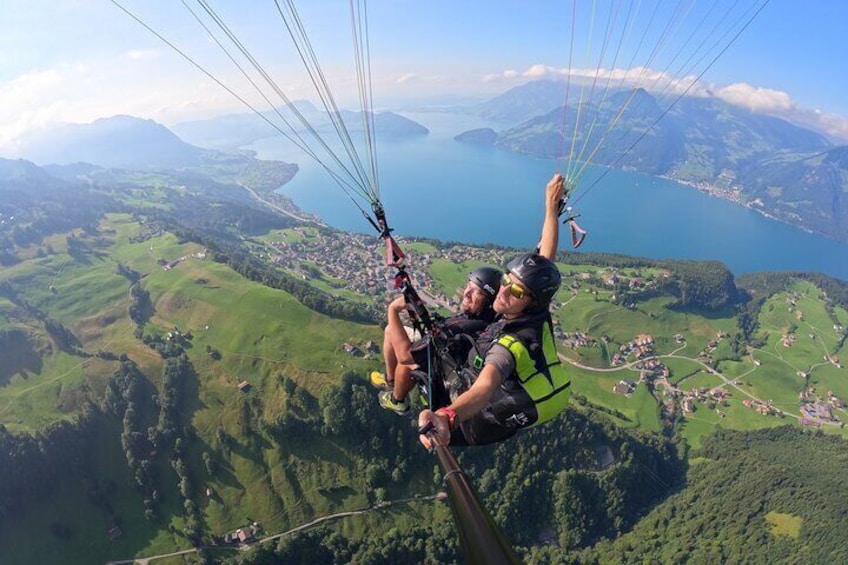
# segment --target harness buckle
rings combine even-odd
[[[484,364],[484,358],[478,354],[474,356],[473,363],[473,367],[478,371],[482,369]]]

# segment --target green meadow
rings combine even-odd
[[[163,553],[191,547],[186,540],[174,536],[160,526],[145,520],[141,496],[132,488],[133,480],[129,472],[120,443],[121,423],[114,421],[112,425],[93,430],[88,451],[83,454],[87,480],[61,480],[52,486],[49,502],[26,509],[15,516],[16,528],[0,529],[0,562],[11,564],[56,563],[103,563],[107,558],[129,558],[140,553],[149,554]],[[108,512],[101,507],[93,504],[86,491],[88,484],[110,491],[109,500],[111,511],[122,519],[122,535],[110,540],[107,532],[114,525]],[[29,538],[33,543],[20,543],[20,527],[29,532],[44,532],[37,538]],[[68,542],[46,532],[64,528],[70,535]],[[163,510],[179,513],[178,505]]]
[[[261,406],[260,419],[273,422],[285,409],[286,394],[281,384],[283,376],[292,380],[315,401],[348,369],[364,375],[379,361],[346,354],[343,345],[349,343],[362,347],[367,340],[382,340],[380,328],[332,319],[304,307],[288,293],[248,281],[224,265],[199,257],[203,249],[194,243],[181,243],[167,233],[133,243],[128,238],[140,234],[143,228],[125,215],[111,215],[102,223],[97,255],[88,254],[80,261],[58,252],[42,258],[33,258],[3,272],[2,279],[12,284],[21,299],[52,315],[79,338],[84,351],[105,350],[129,355],[156,385],[163,365],[159,357],[136,337],[128,314],[130,281],[114,273],[120,263],[141,273],[140,285],[148,292],[156,311],[145,328],[145,333],[191,332],[193,336],[187,351],[199,377],[182,418],[198,435],[187,457],[202,493],[208,487],[215,496],[200,499],[208,531],[221,535],[244,524],[248,516],[277,532],[322,514],[366,505],[358,454],[298,436],[275,446],[244,437],[243,410]],[[36,431],[55,421],[72,418],[84,402],[101,396],[106,379],[117,367],[117,362],[56,351],[35,319],[24,319],[9,299],[0,301],[2,328],[25,328],[43,355],[40,371],[16,375],[0,389],[0,421],[12,431]],[[85,527],[73,527],[74,535],[93,539],[87,552],[74,557],[75,562],[96,562],[104,555],[128,557],[166,552],[189,546],[180,535],[182,520],[174,473],[165,461],[159,473],[174,484],[171,495],[162,494],[177,505],[165,509],[172,531],[144,521],[140,497],[132,491],[115,493],[115,512],[128,520],[119,542],[109,542],[104,533],[103,516],[71,485],[61,485],[49,508],[25,513],[19,523],[37,530],[47,528],[57,510]],[[103,447],[104,476],[121,477],[128,473],[117,431]],[[22,563],[59,562],[64,543],[51,537],[44,544],[13,556]],[[201,456],[206,450],[226,460],[223,471],[210,478],[204,471]],[[224,448],[215,437],[220,429],[239,440],[238,449]],[[240,392],[236,385],[244,379],[253,386],[248,394]],[[336,485],[349,485],[339,494],[327,495]],[[220,351],[220,359],[212,359],[206,347]],[[179,261],[168,270],[159,263]]]
[[[0,271],[0,281],[14,288],[14,296],[0,296],[0,331],[16,332],[14,354],[25,369],[0,378],[0,422],[13,432],[36,432],[57,421],[73,420],[87,402],[98,402],[119,362],[96,356],[99,351],[128,356],[156,387],[161,387],[163,359],[141,340],[129,315],[131,282],[117,273],[120,266],[137,272],[155,310],[143,329],[145,336],[191,335],[184,347],[197,376],[185,384],[188,399],[181,411],[181,424],[193,434],[185,453],[206,530],[218,536],[257,520],[267,532],[284,531],[322,515],[368,505],[363,457],[351,447],[292,433],[268,441],[268,434],[248,426],[271,426],[290,409],[320,418],[318,400],[349,371],[364,376],[383,362],[380,355],[352,356],[344,345],[382,344],[381,327],[330,318],[307,308],[288,293],[247,280],[226,265],[214,262],[201,246],[143,225],[127,214],[111,214],[102,221],[98,234],[57,234],[21,251],[22,262]],[[848,400],[848,371],[824,358],[834,356],[847,363],[848,349],[834,323],[848,324],[848,311],[827,305],[816,286],[803,282],[766,300],[759,314],[758,336],[764,345],[735,358],[730,338],[738,329],[732,312],[705,315],[673,309],[673,297],[660,296],[625,305],[616,303],[604,279],[610,270],[592,266],[561,265],[564,280],[553,315],[562,332],[585,334],[597,340],[594,346],[558,348],[572,375],[573,391],[619,425],[660,433],[665,389],[639,383],[629,397],[612,391],[620,380],[639,380],[640,372],[636,367],[610,365],[613,354],[640,335],[653,335],[655,356],[670,370],[669,381],[684,391],[725,386],[730,393],[726,406],[696,403],[694,412],[683,416],[678,430],[692,448],[718,428],[749,430],[797,422],[793,417],[764,416],[742,404],[750,394],[794,416],[798,413],[798,394],[806,384]],[[73,523],[74,536],[91,541],[73,544],[75,555],[62,554],[67,544],[51,535],[39,544],[10,552],[15,543],[12,532],[0,532],[0,562],[91,562],[167,552],[190,547],[181,532],[185,523],[174,470],[163,457],[153,459],[162,489],[162,522],[145,522],[141,496],[133,489],[120,439],[120,421],[98,432],[86,469],[94,482],[115,481],[111,504],[124,521],[123,535],[111,542],[105,534],[108,518],[73,480],[60,482],[49,504],[38,505],[18,516],[17,527],[37,531]],[[405,529],[433,516],[448,519],[446,506],[409,505],[338,523],[335,527],[354,537],[386,525]],[[438,289],[450,295],[481,262],[460,262],[433,257],[428,271]],[[252,242],[257,252],[268,253],[269,242],[301,243],[318,237],[318,230],[297,228],[270,232]],[[77,351],[61,346],[45,327],[44,317],[57,321],[79,341]],[[310,283],[332,294],[363,302],[374,299],[338,288],[343,281],[325,277]],[[408,253],[437,256],[439,249],[423,241],[403,244]],[[619,275],[644,279],[661,274],[659,269],[624,269]],[[419,476],[410,479],[416,493],[431,493],[434,485]],[[86,248],[83,255],[70,256],[69,235]],[[774,531],[791,531],[793,522],[777,517]],[[216,473],[207,472],[203,460],[211,455],[220,464]],[[707,369],[707,364],[735,383],[732,387]],[[251,385],[246,393],[237,387],[244,380]],[[717,346],[704,357],[711,341]]]
[[[803,525],[803,517],[772,511],[766,514],[766,522],[770,525],[772,534],[776,536],[785,536],[796,539],[799,537],[801,529]]]

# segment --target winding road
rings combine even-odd
[[[624,364],[620,366],[607,368],[598,368],[585,365],[578,362],[560,353],[558,355],[561,360],[581,369],[593,372],[601,372],[608,373],[626,369],[633,371],[638,370],[634,366],[648,359],[665,359],[667,358],[680,359],[692,362],[700,366],[708,372],[720,378],[725,386],[732,387],[753,400],[764,403],[764,401],[756,397],[740,387],[736,383],[736,379],[729,379],[701,360],[674,354],[670,354],[654,356]],[[802,418],[797,415],[772,406],[772,408],[781,414],[800,420]],[[751,370],[746,375],[755,370]]]
[[[379,503],[362,509],[340,512],[320,517],[286,531],[258,538],[250,544],[241,544],[237,546],[222,546],[214,545],[191,548],[170,553],[132,559],[109,561],[105,565],[147,565],[153,561],[197,552],[202,549],[207,549],[247,551],[256,543],[266,543],[297,532],[308,529],[324,522],[363,514],[384,509],[394,505],[416,502],[424,502],[444,499],[446,495],[442,491],[431,495],[412,497]]]

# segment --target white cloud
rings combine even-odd
[[[402,84],[419,80],[420,78],[418,74],[412,73],[405,73],[397,78],[395,82],[398,84]]]
[[[535,64],[522,71],[508,70],[502,72],[485,75],[483,81],[489,83],[501,81],[507,85],[516,84],[522,80],[555,79],[590,80],[596,80],[600,83],[609,82],[611,87],[639,87],[654,91],[661,91],[665,94],[679,94],[689,89],[690,93],[694,94],[692,84],[695,80],[695,76],[674,76],[670,74],[645,67],[635,67],[627,69],[617,68],[611,69],[599,68],[560,68],[542,64]]]
[[[713,90],[714,96],[729,103],[749,109],[756,112],[786,112],[794,109],[795,105],[787,92],[765,88],[757,87],[744,83],[736,83]]]
[[[495,82],[499,81],[504,78],[509,79],[513,78],[517,75],[517,71],[512,70],[508,70],[501,73],[497,73],[487,74],[482,77],[482,81],[486,83]]]
[[[61,71],[54,69],[31,72],[17,77],[0,85],[0,100],[4,100],[0,107],[0,144],[7,142],[21,133],[29,129],[42,127],[51,121],[55,121],[62,112],[62,103],[54,98],[54,93],[60,90],[64,77]],[[33,108],[33,101],[42,100],[46,101],[37,108]]]
[[[711,89],[712,94],[718,98],[731,104],[746,108],[754,112],[768,114],[826,134],[843,142],[848,140],[848,117],[837,114],[823,112],[817,109],[807,109],[799,107],[787,92],[768,88],[758,87],[744,83],[736,83],[728,86]]]
[[[815,110],[804,109],[793,106],[790,110],[783,112],[765,112],[767,113],[787,120],[794,123],[825,134],[833,138],[842,143],[848,143],[848,117],[842,115],[831,113],[826,113],[819,110]]]
[[[185,66],[175,63],[170,66],[154,62],[147,53],[138,52],[132,57],[127,52],[114,59],[94,62],[74,62],[52,68],[32,71],[0,83],[0,144],[7,153],[14,147],[12,141],[27,131],[40,129],[57,122],[88,123],[105,116],[127,114],[167,123],[204,117],[238,108],[238,102],[222,89],[197,73],[186,71]],[[150,76],[156,76],[158,80],[151,81]]]
[[[555,69],[555,68],[548,66],[540,64],[535,64],[523,72],[521,76],[525,78],[535,79],[542,78],[546,76],[550,76],[552,74],[562,74]]]

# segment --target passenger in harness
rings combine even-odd
[[[520,255],[508,263],[492,308],[499,316],[479,336],[462,364],[443,373],[448,377],[455,375],[454,383],[448,385],[449,397],[443,406],[436,403],[419,414],[419,427],[434,427],[436,440],[442,444],[481,445],[502,441],[514,435],[518,430],[546,422],[561,413],[567,404],[570,390],[570,380],[557,355],[550,312],[550,304],[561,284],[561,276],[554,262],[558,240],[557,203],[562,193],[562,177],[556,174],[547,187],[545,222],[538,252]],[[426,447],[432,447],[433,434],[419,436]]]
[[[415,384],[411,375],[412,371],[430,372],[433,352],[427,339],[423,338],[413,342],[399,315],[407,308],[404,296],[400,296],[388,306],[388,322],[384,332],[384,354],[386,373],[372,372],[370,376],[371,385],[382,390],[378,395],[381,406],[402,414],[408,411],[407,395]],[[469,274],[466,286],[463,291],[459,314],[436,321],[447,353],[464,358],[469,348],[465,339],[454,339],[462,335],[476,336],[495,319],[492,304],[500,286],[502,271],[491,267],[481,267]]]

